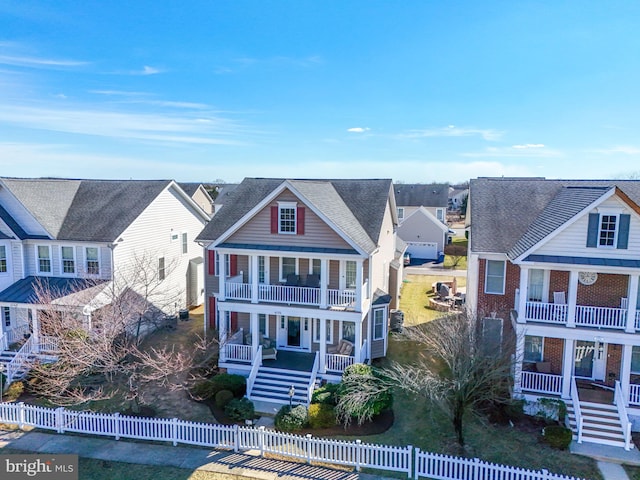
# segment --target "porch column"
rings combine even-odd
[[[259,336],[260,334],[259,328],[258,313],[251,312],[250,315],[250,327],[252,342],[252,360],[255,360],[255,357],[260,340]]]
[[[568,304],[567,327],[575,328],[575,322],[577,299],[578,277],[578,271],[571,271],[569,278],[568,293],[567,297]]]
[[[326,327],[327,319],[323,318],[319,318],[319,373],[323,374],[326,373],[326,340],[327,336],[326,333]]]
[[[625,396],[625,405],[629,407],[629,398],[630,380],[631,370],[632,354],[633,346],[624,344],[622,347],[622,355],[620,371],[620,381],[622,388],[623,393]]]
[[[218,315],[219,341],[219,357],[221,361],[226,361],[226,353],[227,335],[227,330],[226,311],[216,307],[218,310]]]
[[[320,280],[320,308],[326,309],[328,305],[328,301],[327,297],[328,291],[327,285],[328,287],[329,265],[329,259],[321,259]]]
[[[356,260],[356,293],[355,304],[358,312],[362,312],[362,302],[363,280],[363,260]]]
[[[361,318],[356,322],[355,335],[355,340],[354,359],[355,363],[360,362],[362,346],[362,333],[363,319]]]
[[[35,308],[31,308],[32,324],[32,333],[34,345],[34,351],[39,354],[40,348],[40,327],[38,317],[38,313]]]
[[[258,259],[258,255],[249,255],[249,267],[251,283],[251,303],[258,303],[259,291],[259,282]]]
[[[217,256],[218,254],[219,261],[218,263],[219,267],[216,273],[218,274],[219,282],[219,300],[223,301],[226,300],[226,254],[222,253],[218,251]]]
[[[629,280],[628,303],[626,316],[626,327],[625,331],[628,333],[634,333],[635,331],[636,308],[638,296],[638,291],[639,275],[630,275]]]
[[[571,339],[565,339],[564,346],[563,361],[562,398],[567,399],[571,397],[571,386],[573,374],[574,362],[574,356],[575,340]]]
[[[528,297],[528,286],[529,268],[521,266],[520,274],[519,297],[519,303],[520,304],[516,305],[518,315],[517,316],[517,323],[526,323],[526,304]],[[524,352],[524,343],[523,348],[522,352]]]
[[[516,345],[514,361],[514,393],[522,393],[521,381],[522,383],[522,365],[524,357],[525,341],[525,337],[524,332],[518,332],[516,341]]]

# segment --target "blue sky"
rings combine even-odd
[[[181,181],[240,181],[244,176],[313,177],[383,177],[405,182],[462,181],[479,176],[545,176],[551,178],[619,178],[640,174],[640,1],[447,1],[407,0],[184,1],[0,0],[0,175],[99,178],[174,178]]]

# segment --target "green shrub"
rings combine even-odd
[[[233,421],[242,421],[255,418],[255,410],[253,402],[245,397],[239,399],[235,398],[231,399],[226,405],[224,410],[226,415]]]
[[[23,392],[25,387],[24,382],[20,381],[14,381],[8,388],[4,394],[4,401],[13,402],[18,399]]]
[[[357,420],[358,424],[362,424],[384,411],[391,408],[393,401],[391,389],[385,385],[381,374],[371,366],[363,364],[353,364],[345,369],[337,394],[338,402],[336,409],[338,420],[346,425],[353,419]]]
[[[214,386],[215,394],[222,390],[230,390],[236,398],[240,398],[244,396],[246,392],[246,378],[241,375],[223,373],[215,376],[210,380]]]
[[[309,405],[308,414],[308,423],[311,428],[328,428],[336,425],[336,418],[335,407],[331,405],[323,403],[318,403]]]
[[[295,406],[291,409],[288,405],[284,405],[277,413],[275,419],[275,427],[281,431],[290,432],[302,429],[307,425],[308,419],[308,415],[306,407],[302,405]]]
[[[337,403],[337,393],[339,388],[339,384],[328,383],[323,386],[314,390],[311,403],[314,404],[326,404],[335,406]]]
[[[194,385],[190,391],[191,395],[197,399],[205,400],[211,398],[215,395],[214,386],[210,380],[204,380]]]
[[[222,408],[226,406],[234,397],[234,395],[231,391],[227,390],[222,390],[215,394],[215,403],[218,408]]]
[[[543,441],[555,449],[566,450],[569,446],[572,440],[572,431],[564,426],[558,425],[548,425],[543,430]]]

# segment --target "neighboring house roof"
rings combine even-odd
[[[135,220],[160,193],[171,184],[172,180],[88,180],[0,178],[0,182],[16,197],[29,212],[50,234],[52,238],[60,240],[112,242]],[[9,226],[17,235],[21,235],[13,226]],[[24,238],[34,238],[28,235]]]
[[[371,253],[376,247],[392,185],[391,180],[387,179],[357,180],[291,180],[281,179],[247,178],[233,192],[232,201],[226,203],[196,239],[200,241],[214,241],[223,235],[255,207],[285,184],[304,201],[323,215],[362,249]]]
[[[424,222],[419,224],[427,228],[437,227],[440,231],[447,232],[449,227],[435,217],[430,211],[423,207],[420,207],[403,220],[403,222],[398,228],[398,233],[400,236],[402,231],[408,229],[411,222],[408,222],[409,218],[420,215],[427,218]]]
[[[57,299],[63,298],[86,289],[104,285],[107,281],[101,281],[89,279],[54,277],[41,277],[29,276],[14,283],[0,293],[0,302],[6,303],[27,304],[32,304],[38,301],[38,292],[45,292]]]
[[[224,204],[227,200],[233,193],[239,184],[224,184],[218,187],[218,192],[216,197],[214,201],[215,204]]]
[[[494,253],[505,253],[512,259],[517,258],[590,205],[609,193],[611,189],[616,187],[634,203],[640,205],[640,181],[610,180],[551,180],[537,178],[480,178],[472,180],[470,185],[471,245],[471,252]]]
[[[448,204],[449,188],[448,184],[437,184],[394,184],[394,189],[396,205],[400,207],[407,206],[412,206],[439,207],[446,208]]]
[[[192,197],[201,186],[204,188],[202,183],[192,182],[178,182],[178,184],[188,195]]]
[[[8,212],[0,204],[0,217],[9,228],[17,235],[19,239],[25,239],[29,237],[28,235],[22,228]]]

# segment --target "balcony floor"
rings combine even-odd
[[[297,352],[281,350],[278,350],[277,359],[273,360],[269,359],[262,362],[263,366],[271,368],[276,368],[289,370],[304,371],[310,372],[312,370],[315,359],[315,353]]]

